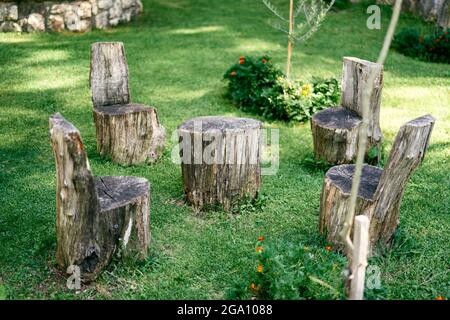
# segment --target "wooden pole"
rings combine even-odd
[[[294,26],[294,15],[293,13],[294,9],[293,0],[290,0],[290,6],[289,25],[288,45],[288,55],[287,60],[286,75],[288,79],[290,77],[291,69],[291,61],[293,46],[292,37]]]
[[[365,283],[365,273],[367,265],[367,259],[369,239],[369,220],[367,216],[360,215],[355,217],[354,234],[354,241],[353,239],[354,247],[350,267],[351,273],[350,278],[351,280],[349,296],[349,300],[363,300]]]
[[[353,178],[350,202],[342,231],[340,235],[347,248],[347,252],[353,252],[353,244],[350,237],[352,227],[353,219],[355,212],[357,196],[359,188],[367,144],[367,131],[369,124],[369,111],[370,97],[373,91],[373,84],[377,73],[372,71],[369,75],[367,83],[370,85],[363,91],[362,102],[362,123],[359,130],[358,149],[354,175]],[[402,0],[397,0],[395,4],[390,23],[385,37],[384,42],[377,61],[378,64],[383,65],[386,59],[397,24],[401,9]]]

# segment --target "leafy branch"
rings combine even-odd
[[[268,0],[261,0],[264,4],[278,20],[270,22],[274,28],[287,34],[288,36],[288,55],[286,73],[288,77],[290,76],[292,51],[294,43],[302,43],[309,39],[319,28],[326,15],[333,5],[336,0],[333,0],[327,5],[322,2],[322,0],[298,0],[298,1],[294,9],[294,0],[290,0],[290,10],[288,19],[281,14],[279,9]],[[295,24],[295,20],[300,20],[300,23]]]

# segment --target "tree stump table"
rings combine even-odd
[[[183,183],[186,199],[195,209],[200,210],[208,205],[220,205],[228,211],[235,202],[247,196],[256,198],[261,182],[261,176],[260,156],[262,140],[261,130],[263,125],[257,120],[245,118],[234,118],[215,116],[217,117],[201,117],[192,119],[179,126],[178,131],[180,142],[180,151]]]
[[[73,269],[74,265],[79,268],[83,282],[88,282],[94,280],[100,272],[111,260],[114,254],[120,251],[122,255],[142,260],[147,259],[150,240],[150,206],[149,183],[145,178],[120,176],[93,177],[79,131],[58,113],[49,118],[50,134],[56,165],[57,184],[56,201],[57,261],[59,265],[64,271]]]
[[[362,122],[362,104],[363,94],[369,87],[368,78],[372,71],[376,74],[376,79],[372,85],[374,86],[370,100],[370,115],[368,131],[368,144],[366,152],[366,159],[369,160],[367,153],[368,150],[375,150],[376,154],[371,161],[373,163],[378,163],[381,156],[382,133],[379,124],[379,115],[381,98],[381,94],[383,83],[383,68],[381,65],[368,61],[352,57],[344,57],[343,62],[343,71],[341,95],[341,106],[336,108],[330,108],[319,112],[314,115],[311,120],[311,127],[313,139],[314,153],[316,159],[336,164],[351,163],[356,159],[358,142],[358,135],[360,126]]]
[[[389,246],[400,220],[400,206],[406,184],[413,172],[423,161],[435,120],[432,116],[426,115],[408,122],[402,126],[396,138],[384,169],[368,165],[363,166],[355,211],[355,215],[365,214],[370,220],[370,251],[378,244],[385,247]],[[333,167],[326,173],[323,184],[320,207],[320,232],[326,234],[328,241],[334,244],[335,250],[343,250],[345,247],[341,239],[340,235],[350,202],[350,196],[355,165],[351,164],[344,164]]]
[[[91,61],[90,80],[92,95],[94,120],[96,128],[97,150],[100,155],[109,155],[113,162],[129,165],[155,162],[163,153],[165,141],[165,129],[160,123],[155,108],[140,104],[130,103],[130,93],[128,81],[128,67],[125,55],[123,44],[119,42],[102,42],[93,44],[91,48]]]

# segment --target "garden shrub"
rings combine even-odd
[[[228,298],[237,299],[247,299],[251,298],[262,299],[340,299],[344,298],[344,284],[342,272],[346,266],[346,259],[340,255],[332,252],[332,248],[328,246],[321,248],[307,247],[300,244],[287,243],[279,241],[274,243],[269,243],[263,237],[259,237],[256,246],[254,271],[246,277],[242,277],[228,293]]]
[[[246,111],[250,111],[263,116],[269,119],[277,119],[287,121],[304,121],[312,117],[313,114],[328,107],[338,104],[340,96],[340,89],[338,80],[333,78],[328,79],[314,78],[309,82],[298,80],[292,80],[285,77],[281,70],[275,67],[269,56],[264,56],[259,58],[245,57],[241,57],[238,64],[234,65],[228,69],[223,77],[228,80],[228,94],[239,107]]]
[[[415,57],[421,60],[431,62],[450,63],[450,37],[449,32],[450,31],[438,28],[433,34],[424,36],[420,34],[418,30],[414,28],[407,28],[396,34],[393,40],[393,47],[399,52],[407,56]]]
[[[234,65],[225,73],[224,77],[229,80],[228,91],[234,101],[243,109],[247,111],[251,111],[257,113],[262,113],[266,98],[262,96],[264,91],[271,88],[275,85],[277,78],[283,75],[281,71],[273,65],[270,57],[264,56],[257,59],[250,57],[240,57],[239,63]]]

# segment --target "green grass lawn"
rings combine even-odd
[[[199,216],[182,203],[183,195],[180,167],[171,162],[170,153],[173,142],[167,141],[167,151],[159,165],[124,167],[97,156],[89,86],[90,44],[96,41],[122,41],[125,45],[131,76],[132,101],[155,105],[161,121],[170,134],[183,120],[202,115],[255,116],[241,112],[224,97],[225,85],[221,75],[242,55],[271,55],[275,63],[284,69],[286,38],[267,23],[269,15],[262,3],[256,0],[143,0],[145,13],[136,22],[109,30],[80,34],[0,34],[0,298],[23,299],[107,298],[160,299],[226,299],[228,290],[255,269],[254,247],[258,236],[287,243],[306,244],[322,251],[325,242],[318,236],[319,200],[324,170],[310,167],[305,159],[312,157],[312,141],[309,123],[297,124],[265,122],[266,127],[280,128],[280,168],[277,175],[263,177],[262,193],[268,197],[264,209],[233,215],[215,211]],[[385,66],[385,81],[381,111],[381,124],[388,152],[400,124],[428,112],[438,118],[424,163],[414,175],[407,187],[401,209],[401,225],[392,251],[384,256],[371,259],[370,263],[381,268],[381,289],[366,292],[370,299],[432,299],[438,296],[450,297],[449,244],[450,236],[450,66],[421,62],[391,51]],[[48,135],[48,116],[59,111],[81,131],[94,175],[132,175],[148,178],[152,185],[151,227],[153,240],[151,258],[144,264],[113,262],[97,281],[76,294],[65,288],[65,278],[56,270],[55,251],[55,166]],[[329,15],[318,33],[305,45],[296,47],[293,63],[296,76],[307,79],[314,75],[341,77],[341,60],[343,56],[354,56],[371,60],[376,60],[389,20],[390,8],[383,8],[382,30],[367,30],[365,6],[361,5]],[[423,29],[431,28],[414,17],[401,16],[399,27],[417,26]],[[337,272],[334,282],[341,281]]]

